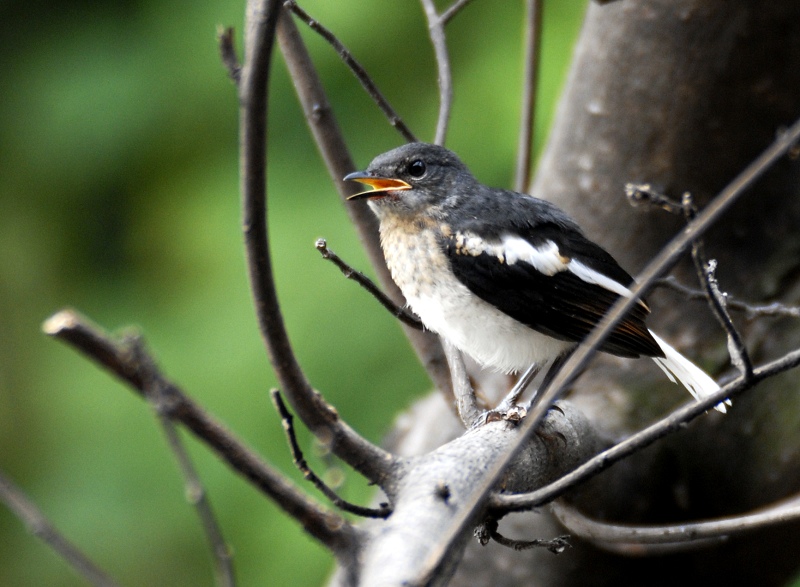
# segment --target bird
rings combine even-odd
[[[485,367],[509,374],[560,363],[586,336],[620,297],[630,297],[633,279],[604,248],[587,238],[576,222],[555,204],[531,195],[487,186],[479,182],[455,153],[439,145],[411,142],[375,157],[365,170],[351,173],[343,178],[370,186],[368,190],[350,196],[348,200],[366,200],[379,221],[380,242],[388,268],[409,306],[428,330],[433,331]],[[650,308],[641,298],[600,345],[599,351],[626,358],[651,357],[673,382],[680,382],[698,401],[721,389],[712,378],[645,325]],[[722,402],[715,409],[726,412]]]

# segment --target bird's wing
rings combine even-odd
[[[577,230],[562,224],[545,223],[519,230],[505,230],[486,238],[469,230],[454,231],[444,238],[442,244],[456,277],[472,292],[516,320],[538,331],[559,339],[578,342],[582,341],[620,296],[631,295],[628,286],[633,280],[605,250],[590,241]],[[644,325],[649,309],[645,302],[640,302],[625,317],[603,343],[600,350],[621,356],[663,356],[663,352]]]

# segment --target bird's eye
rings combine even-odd
[[[425,163],[421,160],[418,159],[411,162],[408,167],[408,171],[411,176],[415,178],[420,178],[425,175],[427,169]]]

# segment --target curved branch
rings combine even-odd
[[[542,20],[542,2],[538,0],[527,0],[526,5],[527,12],[524,63],[522,103],[521,118],[519,129],[516,169],[514,184],[514,190],[518,192],[524,192],[529,189],[533,151],[535,125],[536,97],[538,82]]]
[[[306,118],[333,182],[343,200],[354,193],[354,187],[342,181],[344,176],[354,170],[355,166],[307,50],[292,19],[284,12],[278,23],[278,40]],[[383,289],[394,301],[403,300],[398,305],[405,304],[401,292],[391,278],[381,250],[378,235],[377,220],[364,202],[349,203],[345,206],[349,216],[358,231],[361,242],[380,279]],[[448,368],[438,337],[429,332],[425,332],[404,326],[404,331],[435,386],[449,398],[453,397]]]
[[[282,387],[297,413],[314,434],[329,441],[332,452],[374,482],[380,484],[387,476],[394,462],[390,454],[367,441],[339,419],[337,412],[314,391],[300,368],[288,337],[277,297],[270,256],[267,225],[266,172],[266,142],[268,95],[271,49],[278,18],[282,11],[278,0],[261,0],[248,3],[248,24],[245,39],[245,61],[242,67],[239,89],[240,107],[240,148],[243,225],[250,283],[260,330],[268,350],[271,362]]]
[[[776,525],[800,520],[800,494],[743,515],[724,517],[706,521],[657,526],[643,526],[621,525],[598,521],[587,517],[575,509],[558,502],[552,503],[552,511],[561,524],[573,535],[592,542],[602,547],[606,544],[627,545],[674,545],[683,543],[688,546],[699,541],[714,541]]]

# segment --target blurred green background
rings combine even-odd
[[[40,331],[41,322],[63,306],[74,307],[111,331],[133,324],[141,329],[164,372],[270,461],[299,482],[267,393],[275,383],[255,324],[245,271],[238,207],[237,99],[218,58],[216,25],[234,25],[240,38],[244,3],[168,0],[76,1],[8,0],[0,4],[0,353],[0,468],[28,493],[61,531],[123,585],[213,585],[211,564],[197,518],[184,499],[182,481],[148,406],[113,378]],[[368,265],[307,131],[280,57],[276,55],[271,93],[269,170],[272,242],[280,294],[293,344],[311,380],[362,435],[379,442],[398,412],[428,391],[430,385],[396,323],[372,299],[321,259],[312,244],[321,235],[347,260],[365,270]],[[456,87],[449,143],[487,184],[511,185],[519,108],[523,2],[473,2],[448,28]],[[422,12],[418,2],[308,0],[301,5],[333,30],[356,55],[420,139],[431,140],[437,111],[436,73]],[[185,434],[230,546],[241,585],[313,585],[322,583],[332,567],[331,557],[288,518]],[[359,167],[403,140],[384,120],[328,46],[307,30],[303,30]],[[84,583],[0,505],[0,586],[69,586]],[[547,2],[537,144],[542,143],[586,3]],[[349,474],[340,492],[349,499],[364,503],[372,493],[361,479]],[[301,442],[313,454],[313,441],[301,429]],[[311,459],[319,472],[332,464],[318,457]]]

